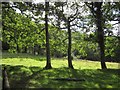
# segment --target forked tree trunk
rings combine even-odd
[[[101,10],[102,2],[96,2],[95,5],[97,7],[96,14],[96,20],[97,32],[98,42],[100,49],[100,55],[101,63],[101,67],[102,69],[106,69],[107,68],[105,62],[105,51],[104,53],[105,49],[104,38],[104,32],[103,28],[104,22],[102,18],[102,14]],[[102,24],[103,24],[103,25],[102,26]]]

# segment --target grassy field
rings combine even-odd
[[[120,79],[120,75],[118,73],[120,72],[119,65],[118,63],[107,62],[106,65],[107,63],[108,70],[100,70],[100,62],[94,61],[96,62],[85,60],[73,60],[73,65],[75,69],[68,69],[67,66],[67,60],[65,59],[58,59],[52,58],[52,65],[53,69],[47,70],[43,70],[44,67],[46,63],[45,58],[46,57],[40,56],[35,56],[27,54],[17,54],[3,53],[2,56],[2,64],[7,65],[7,71],[10,84],[11,87],[14,88],[58,88],[56,89],[61,88],[119,88],[120,84],[119,83]],[[71,81],[53,80],[56,78],[71,78],[84,79],[84,81]]]

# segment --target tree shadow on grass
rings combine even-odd
[[[120,70],[115,69],[101,70],[93,70],[87,69],[81,70],[77,69],[59,68],[55,68],[48,70],[43,70],[42,68],[38,67],[34,67],[16,66],[7,66],[8,77],[9,79],[11,88],[118,88],[120,85],[118,82],[120,81],[120,78],[118,74],[120,71]],[[68,81],[52,80],[56,78],[72,78],[81,79],[85,79],[85,81]]]
[[[7,64],[6,69],[7,67],[7,72],[10,84],[10,87],[13,88],[26,88],[28,84],[30,79],[35,77],[38,73],[42,71],[42,69],[37,67],[26,67],[22,65],[14,66],[8,66]]]

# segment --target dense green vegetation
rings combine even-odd
[[[67,68],[67,59],[59,59],[53,58],[52,61],[52,66],[55,68],[48,70],[43,70],[43,68],[45,65],[45,57],[41,57],[28,54],[24,54],[20,53],[19,54],[3,53],[2,65],[3,64],[7,66],[8,76],[11,88],[54,88],[52,89],[58,88],[56,89],[63,88],[119,88],[119,83],[120,77],[118,74],[118,72],[120,72],[118,65],[118,63],[114,63],[110,62],[107,63],[108,70],[101,70],[100,67],[100,62],[96,61],[97,62],[85,60],[75,60],[73,61],[73,65],[75,69],[71,69]],[[52,80],[56,78],[70,78],[85,79],[85,81],[66,81]]]
[[[30,16],[27,16],[21,13],[16,13],[14,9],[6,7],[10,5],[7,3],[5,4],[3,4],[3,14],[2,18],[3,22],[3,30],[2,34],[3,38],[2,43],[3,41],[3,50],[7,48],[6,47],[8,48],[10,52],[22,52],[35,53],[36,52],[41,55],[45,55],[45,46],[46,42],[45,38],[45,31],[44,29],[45,25],[40,23],[37,23],[37,21],[34,22]],[[84,22],[83,19],[88,21],[86,21],[87,25],[85,23],[84,28],[81,25],[80,29],[77,30],[79,31],[73,31],[74,29],[72,31],[72,43],[71,52],[73,56],[73,53],[75,57],[83,59],[98,60],[100,60],[99,48],[98,47],[97,41],[97,37],[96,33],[94,29],[97,29],[92,26],[94,22],[89,21],[89,20],[90,16],[92,20],[92,18],[90,14],[89,16],[82,16],[82,19],[79,19]],[[50,48],[51,56],[60,57],[62,57],[67,56],[67,52],[68,44],[67,38],[68,39],[67,31],[65,30],[60,30],[57,26],[49,25],[49,32],[50,36],[49,40],[50,44]],[[120,55],[119,50],[120,52],[119,40],[119,36],[114,35],[112,30],[113,28],[113,26],[107,22],[105,27],[105,57],[107,61],[115,61],[119,62]],[[89,30],[87,26],[88,25],[92,25],[90,26],[92,30]],[[106,32],[106,28],[110,30],[108,30]],[[89,32],[91,32],[90,34],[86,34]],[[84,29],[82,31],[81,28],[83,28]],[[6,6],[4,9],[4,5]],[[106,5],[105,9],[107,7]],[[41,20],[42,22],[42,17]],[[89,19],[84,19],[87,18]]]
[[[118,74],[119,70],[120,54],[120,32],[119,30],[120,16],[119,12],[120,8],[120,2],[76,2],[48,2],[45,0],[45,3],[21,2],[2,2],[0,5],[2,5],[2,19],[0,19],[2,22],[2,37],[0,37],[2,44],[2,62],[0,62],[3,66],[2,65],[3,75],[3,89],[8,88],[53,88],[118,88],[119,84],[118,83],[120,79]],[[65,78],[68,80],[63,80],[59,78]],[[80,80],[82,81],[75,81],[75,79]]]

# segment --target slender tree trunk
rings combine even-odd
[[[18,42],[17,44],[17,39],[15,34],[14,42],[15,40],[16,48],[16,52],[19,53],[20,52]]]
[[[100,48],[100,55],[101,63],[101,67],[102,69],[106,69],[107,68],[105,62],[105,51],[104,53],[105,49],[104,38],[104,31],[102,25],[104,25],[104,22],[102,18],[102,14],[101,10],[102,2],[96,2],[96,8],[97,6],[96,15],[96,22],[97,28],[97,32],[98,36],[97,34],[98,39],[98,43]]]
[[[67,26],[68,30],[68,67],[73,69],[72,61],[71,54],[71,35],[70,24],[69,17],[67,21],[68,27]]]
[[[17,53],[20,53],[19,45],[16,43],[17,44],[16,49],[17,49]]]
[[[33,54],[36,55],[35,44],[33,47]]]
[[[38,50],[37,51],[39,56],[40,54],[40,46],[38,44]]]
[[[53,67],[51,65],[50,52],[49,39],[48,25],[48,14],[49,10],[48,12],[49,4],[49,2],[45,2],[45,23],[46,37],[46,56],[47,60],[46,64],[45,69],[51,69]]]
[[[7,74],[6,67],[4,67],[2,74],[3,72],[3,84],[2,82],[3,86],[3,90],[5,90],[9,88],[10,88],[10,84],[9,83]]]

